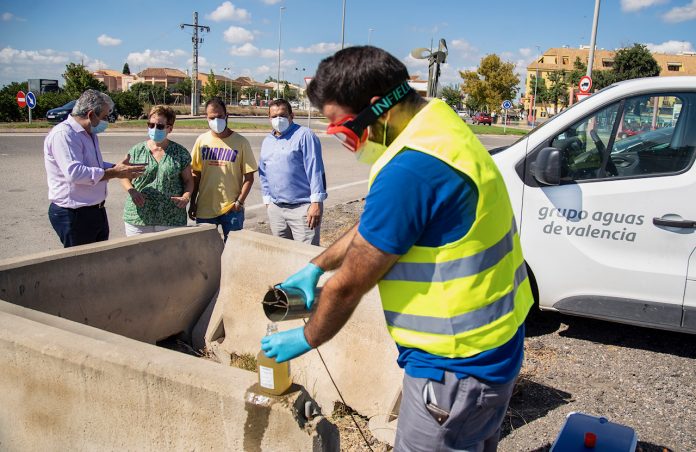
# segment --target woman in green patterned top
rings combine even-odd
[[[133,180],[122,179],[121,184],[131,197],[126,199],[123,217],[127,236],[160,231],[176,227],[186,226],[187,222],[186,208],[191,196],[194,186],[191,168],[191,157],[187,149],[175,142],[169,140],[167,136],[172,130],[176,115],[172,108],[165,106],[154,106],[149,113],[147,126],[149,139],[130,148],[128,155],[131,164],[143,164],[146,168],[143,175]]]

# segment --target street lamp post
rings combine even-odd
[[[368,33],[368,38],[367,45],[370,45],[371,39],[371,35],[374,30],[373,28],[369,28]]]
[[[532,127],[535,127],[536,123],[536,112],[535,107],[536,101],[537,87],[539,75],[539,60],[540,46],[536,46],[537,48],[536,71],[534,92],[532,108]]]
[[[345,18],[346,4],[346,0],[343,0],[342,5],[342,17],[341,38],[341,49],[345,48],[344,47],[345,27]]]
[[[596,0],[595,5],[593,21],[593,26],[591,34],[590,52],[589,55],[586,75],[591,77],[596,44],[596,37],[598,24],[598,20],[600,8],[600,0]]]
[[[232,74],[232,72],[230,72],[232,68],[230,67],[226,67],[222,70],[229,75],[227,76],[231,76]],[[225,80],[225,102],[227,102],[227,79],[230,77],[226,77]],[[230,91],[230,104],[231,102],[231,89]]]
[[[280,97],[279,93],[280,83],[280,73],[281,55],[282,21],[282,13],[286,8],[282,5],[279,10],[279,30],[278,53],[278,66],[277,70],[276,91],[276,97],[278,98]]]

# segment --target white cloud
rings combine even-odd
[[[229,1],[225,1],[212,12],[205,17],[216,22],[227,20],[233,20],[246,22],[246,21],[250,20],[251,16],[247,10],[236,7]]]
[[[264,3],[268,5],[274,5],[279,3],[283,0],[262,0],[263,2]]]
[[[270,66],[266,65],[261,65],[255,69],[255,73],[258,74],[268,74],[270,73],[272,69]]]
[[[647,48],[652,52],[659,53],[671,54],[675,54],[679,52],[694,52],[694,47],[691,42],[685,41],[681,41],[671,40],[658,44],[646,43]]]
[[[6,12],[2,14],[2,20],[5,21],[10,21],[15,17],[12,13]]]
[[[250,31],[242,27],[230,26],[224,33],[224,40],[229,43],[236,44],[246,43],[252,41],[254,38],[254,34]]]
[[[669,11],[663,15],[663,19],[667,22],[675,23],[678,22],[682,22],[696,19],[696,0],[692,0],[691,3],[681,7],[677,7],[673,8]]]
[[[189,54],[181,49],[176,49],[172,51],[164,50],[153,50],[147,49],[142,52],[130,52],[125,60],[132,66],[143,67],[161,67],[176,66],[178,58],[179,59]]]
[[[276,58],[278,57],[278,53],[277,49],[261,49],[260,52],[260,56],[263,58]],[[281,58],[284,54],[284,52],[282,49],[281,52]]]
[[[0,64],[21,64],[25,63],[44,64],[66,64],[69,60],[68,55],[63,52],[58,52],[52,49],[36,50],[20,50],[9,47],[5,47],[0,52]]]
[[[341,49],[341,43],[334,43],[320,42],[307,47],[299,47],[291,48],[290,50],[295,53],[316,54],[328,54],[333,53]]]
[[[668,0],[621,0],[621,9],[626,12],[634,12],[660,4],[664,3]]]
[[[240,46],[234,46],[231,48],[229,53],[234,56],[252,56],[256,55],[260,50],[252,44],[248,42]]]
[[[111,37],[105,34],[101,34],[97,39],[97,41],[100,45],[105,46],[117,46],[121,44],[122,40],[117,38]]]
[[[519,51],[520,55],[525,58],[530,58],[528,57],[532,56],[532,49],[530,48],[520,48]]]

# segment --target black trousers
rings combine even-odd
[[[73,209],[61,207],[51,203],[48,210],[48,215],[52,226],[58,235],[65,248],[74,246],[81,245],[108,240],[109,236],[109,226],[106,211],[103,204]]]

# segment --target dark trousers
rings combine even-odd
[[[109,227],[106,210],[103,206],[103,203],[98,206],[92,206],[73,209],[61,207],[51,203],[49,207],[48,214],[50,222],[60,239],[65,248],[74,246],[81,245],[108,240],[109,236]]]

